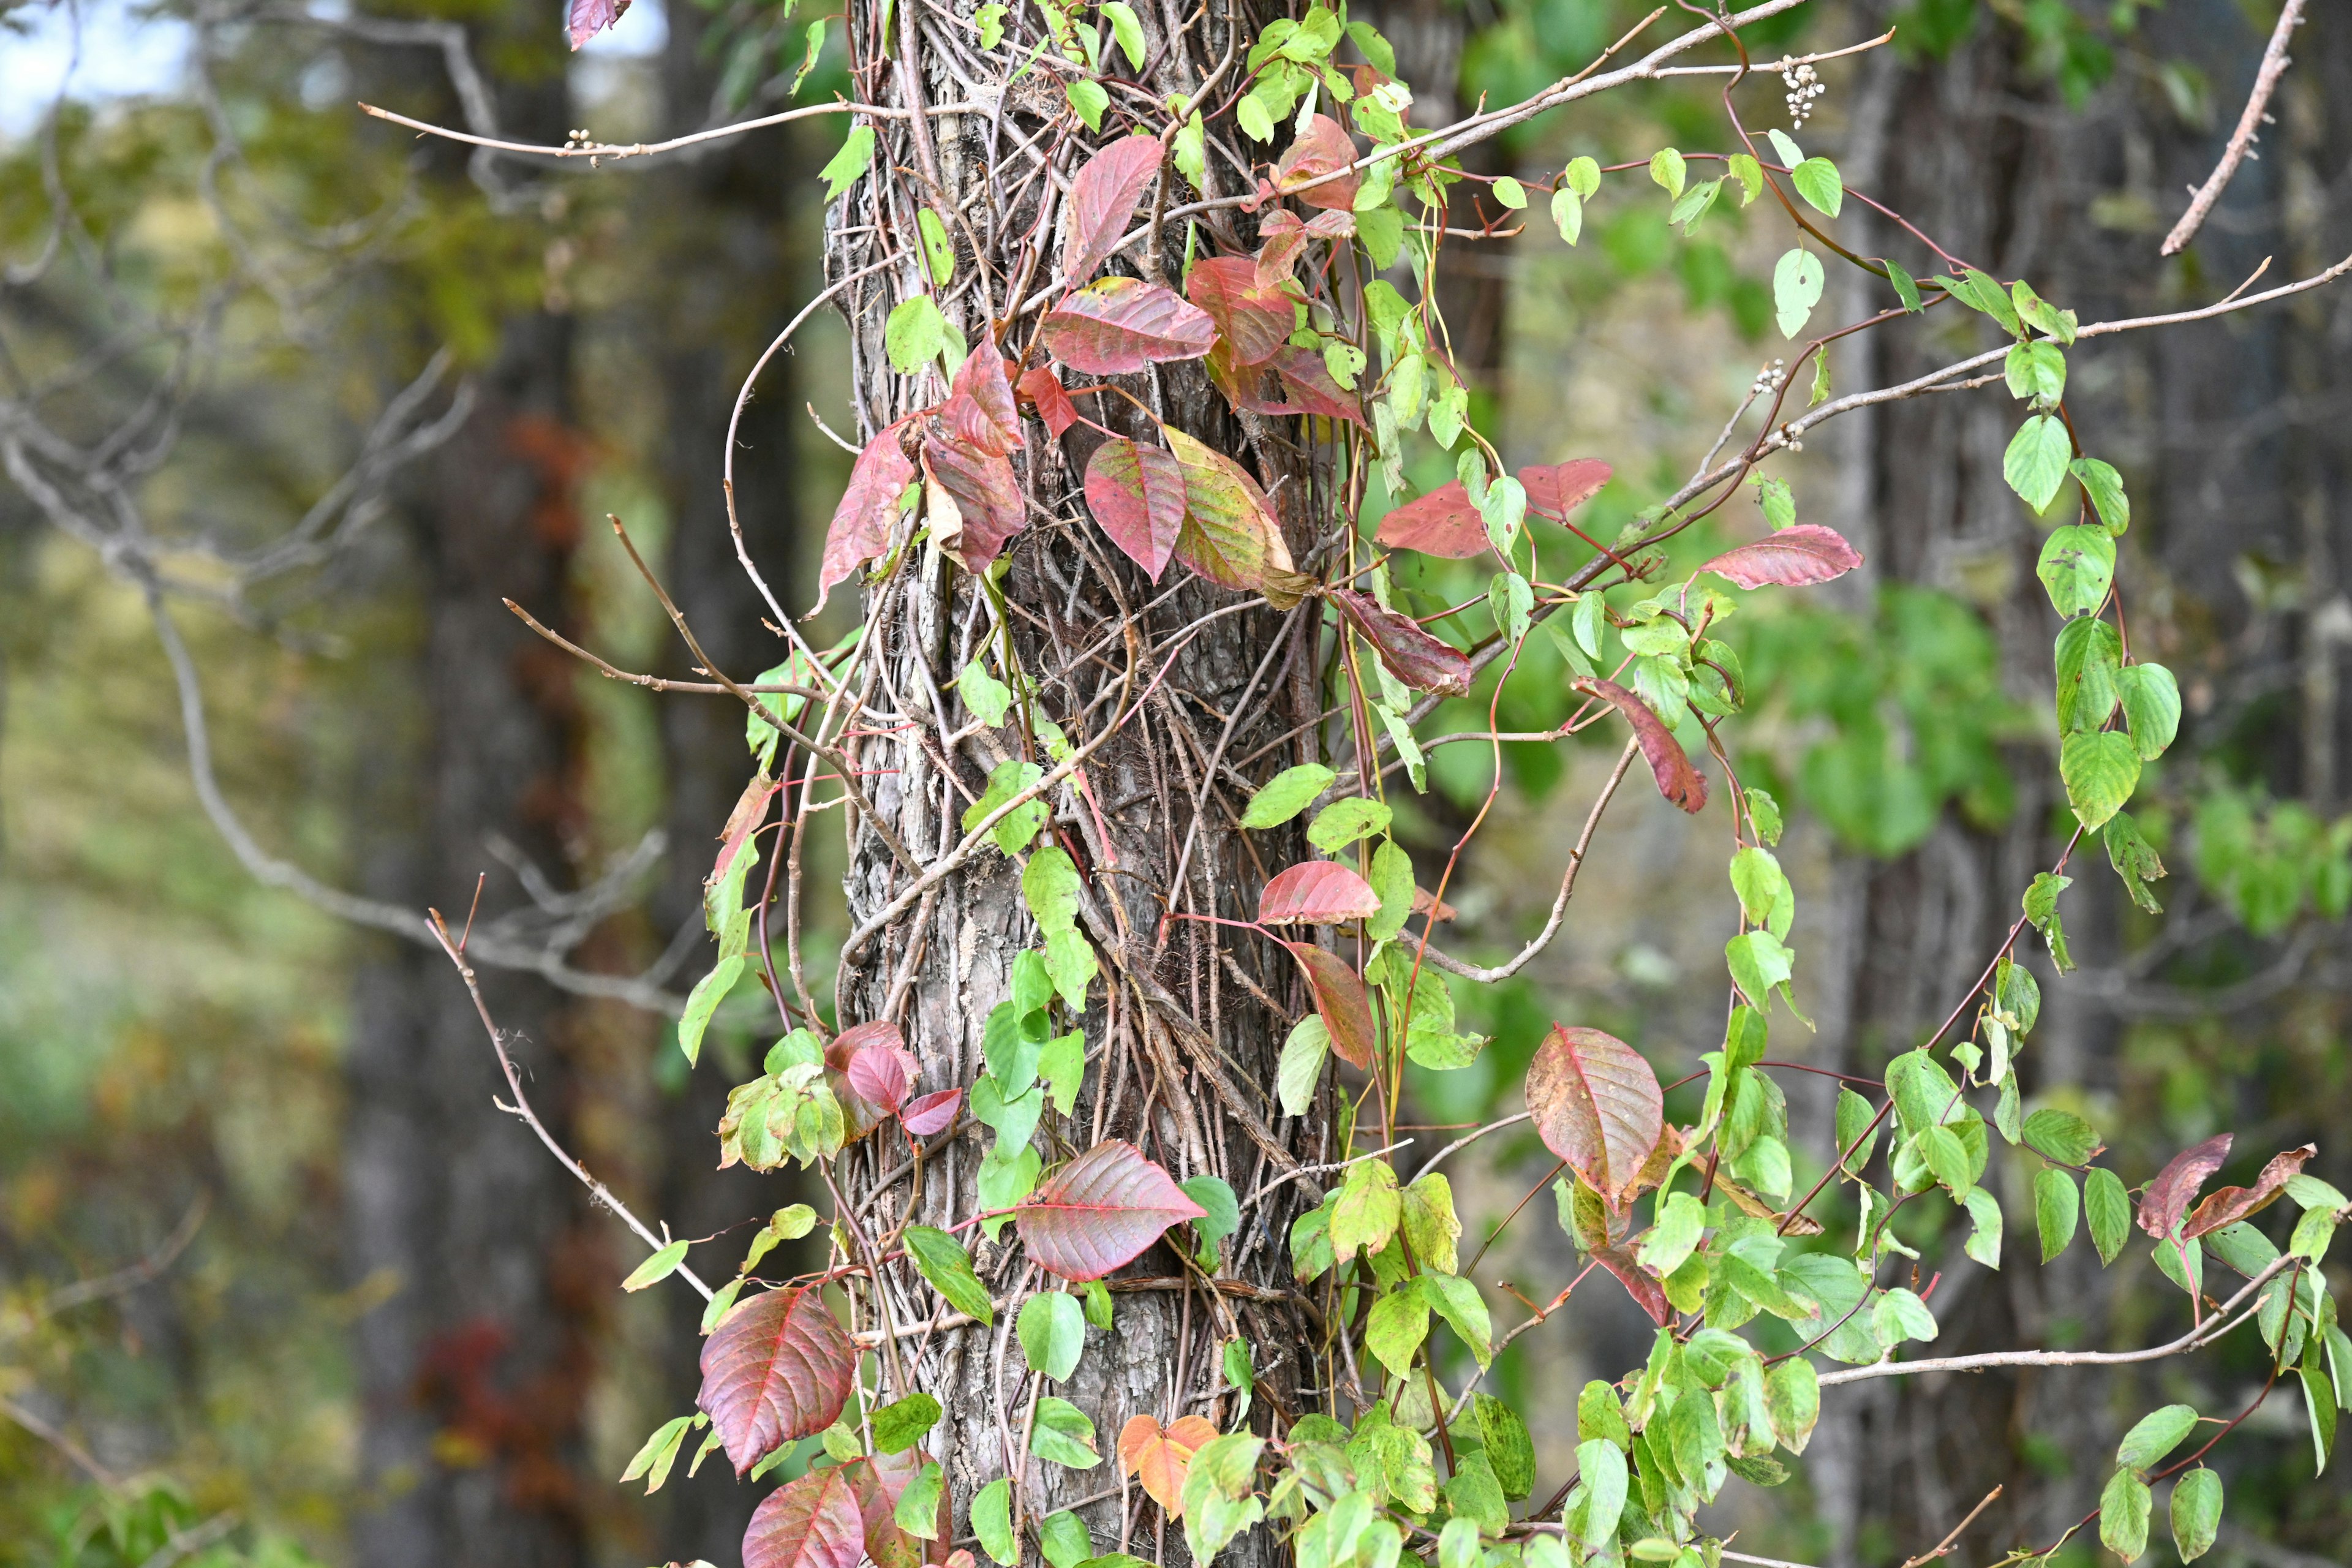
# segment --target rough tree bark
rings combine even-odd
[[[1315,712],[1310,613],[1280,611],[1171,571],[1156,585],[1074,518],[1077,479],[1100,435],[1077,426],[1057,445],[1034,419],[1025,426],[1029,526],[1008,546],[1001,627],[976,579],[932,552],[872,591],[866,700],[905,718],[854,752],[885,825],[926,858],[950,847],[1010,731],[971,731],[951,682],[986,639],[1003,632],[1041,691],[1039,710],[1084,746],[1129,704],[1138,710],[1086,766],[1083,793],[1058,792],[1051,830],[1087,874],[1087,931],[1107,960],[1082,1023],[1089,1047],[1085,1089],[1070,1116],[1047,1115],[1038,1139],[1049,1164],[1110,1136],[1133,1141],[1178,1176],[1222,1175],[1244,1199],[1314,1152],[1321,1117],[1284,1121],[1271,1094],[1278,1042],[1303,1005],[1296,963],[1270,942],[1163,917],[1177,914],[1250,918],[1236,894],[1267,874],[1234,826],[1236,763],[1257,774],[1308,756]],[[1090,154],[1095,139],[1047,129],[1065,110],[1058,79],[1039,68],[1007,87],[1008,65],[1029,58],[1037,13],[1013,17],[1006,48],[982,57],[929,7],[856,5],[850,19],[857,80],[881,102],[984,102],[980,112],[883,123],[876,171],[828,214],[827,277],[836,280],[892,258],[845,293],[864,437],[940,393],[890,372],[883,331],[891,306],[919,289],[916,211],[927,205],[948,218],[957,249],[955,284],[938,292],[949,320],[985,351],[990,321],[1053,279],[1061,182]],[[1091,1414],[1107,1453],[1129,1416],[1227,1415],[1219,1342],[1240,1336],[1256,1362],[1257,1401],[1297,1412],[1323,1373],[1300,1360],[1307,1323],[1285,1293],[1289,1216],[1321,1195],[1311,1176],[1290,1182],[1230,1245],[1236,1273],[1275,1299],[1202,1295],[1163,1242],[1120,1273],[1114,1330],[1094,1333],[1067,1396]],[[982,1020],[1009,992],[1013,954],[1038,944],[1013,865],[991,848],[937,883],[907,914],[863,935],[911,875],[862,823],[847,882],[853,942],[840,963],[839,1020],[896,1019],[923,1067],[919,1089],[970,1083],[980,1067]],[[932,1442],[949,1479],[960,1533],[975,1487],[1024,1467],[1025,1426],[1003,1320],[993,1332],[968,1327],[929,1340],[911,1374],[948,1412]],[[1232,415],[1196,362],[1114,379],[1167,421],[1251,467],[1279,508],[1290,552],[1304,567],[1318,542],[1309,525],[1329,480],[1281,422]],[[980,1143],[968,1136],[930,1158],[913,1190],[900,1152],[871,1139],[849,1158],[846,1212],[867,1220],[948,1224],[974,1212]],[[1114,83],[1107,141],[1125,103],[1196,90],[1255,30],[1244,7],[1217,0],[1173,38],[1159,7],[1139,6],[1148,42],[1140,93]],[[1076,1505],[1101,1549],[1184,1560],[1180,1532],[1129,1541],[1144,1497],[1124,1519],[1114,1468],[1073,1471],[1030,1459],[1020,1509],[1027,1518]],[[979,1268],[1001,1295],[1029,1278],[1011,1239],[980,1246]],[[881,1292],[898,1324],[924,1321],[919,1281],[896,1265]],[[1173,280],[1185,254],[1183,226],[1171,223],[1144,266]],[[1210,194],[1238,193],[1244,177],[1212,146]],[[1104,396],[1103,422],[1139,436],[1149,423]],[[1249,218],[1219,213],[1206,224],[1245,250]],[[1230,1549],[1244,1564],[1271,1560],[1262,1531]],[[1270,833],[1259,852],[1299,851]],[[1104,72],[1129,73],[1107,42]],[[1227,120],[1211,136],[1238,142]]]

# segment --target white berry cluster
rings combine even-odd
[[[1759,370],[1751,385],[1749,395],[1751,400],[1768,395],[1778,391],[1786,374],[1785,362],[1777,358]]]
[[[568,130],[564,145],[567,150],[583,149],[596,145],[589,129],[585,128]]]
[[[1813,66],[1785,56],[1776,68],[1786,88],[1785,101],[1790,116],[1792,131],[1801,129],[1812,111],[1812,101],[1827,90]]]

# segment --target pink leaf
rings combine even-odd
[[[1297,261],[1310,238],[1306,225],[1295,213],[1284,208],[1276,208],[1261,223],[1259,232],[1261,247],[1255,258],[1256,278],[1260,289],[1272,289],[1293,277]]]
[[[1828,582],[1861,565],[1864,559],[1833,530],[1819,524],[1796,524],[1715,557],[1697,569],[1725,576],[1741,587],[1751,589],[1769,584],[1806,585]]]
[[[1039,334],[1048,351],[1064,363],[1090,374],[1139,373],[1150,363],[1202,357],[1214,342],[1215,324],[1207,313],[1164,287],[1121,277],[1110,277],[1077,291],[1045,317]]]
[[[1664,1125],[1663,1094],[1654,1073],[1643,1056],[1623,1042],[1598,1029],[1556,1026],[1536,1053],[1526,1078],[1526,1100],[1540,1139],[1614,1210],[1658,1141]]]
[[[886,1111],[897,1111],[904,1102],[909,1080],[908,1054],[898,1040],[898,1030],[893,1024],[867,1024],[845,1033],[835,1047],[849,1045],[851,1036],[865,1030],[887,1030],[888,1039],[877,1037],[849,1047],[845,1077],[851,1090],[866,1102]]]
[[[566,27],[571,48],[576,51],[597,34],[616,25],[629,7],[632,0],[571,0],[567,14]]]
[[[1704,808],[1707,796],[1706,782],[1661,719],[1640,697],[1612,681],[1582,677],[1572,683],[1574,689],[1609,701],[1631,725],[1663,796],[1686,812],[1696,814]]]
[[[2210,1194],[2189,1214],[2183,1226],[2184,1238],[2193,1238],[2246,1218],[2276,1200],[2306,1162],[2316,1154],[2315,1144],[2306,1144],[2274,1156],[2262,1170],[2253,1187],[2225,1186]]]
[[[1611,465],[1599,459],[1575,459],[1557,465],[1524,468],[1517,472],[1532,510],[1560,519],[1596,493],[1609,481],[1612,472]]]
[[[919,455],[929,483],[952,502],[959,525],[945,530],[934,525],[934,535],[943,551],[959,560],[969,572],[980,573],[1001,553],[1005,542],[1023,527],[1027,518],[1021,487],[1006,458],[956,439],[933,436],[924,440]]]
[[[1384,608],[1366,595],[1350,589],[1330,589],[1326,595],[1356,630],[1375,647],[1384,665],[1400,680],[1412,689],[1451,696],[1465,695],[1471,684],[1472,671],[1468,657],[1431,635],[1408,617]]]
[[[856,1568],[865,1544],[864,1518],[853,1488],[838,1468],[813,1471],[771,1493],[753,1513],[742,1547],[744,1568]]]
[[[1072,181],[1070,216],[1062,267],[1065,281],[1073,287],[1086,282],[1115,249],[1161,161],[1158,140],[1139,134],[1110,144],[1089,160]]]
[[[859,566],[886,552],[901,494],[917,472],[900,447],[900,426],[894,426],[879,433],[859,455],[827,532],[820,570],[820,595],[815,608],[822,609],[831,587],[851,577]]]
[[[2144,1192],[2137,1220],[2144,1231],[2160,1240],[2169,1237],[2179,1225],[2192,1197],[2227,1159],[2234,1135],[2221,1132],[2179,1153],[2161,1170]]]
[[[960,1087],[923,1095],[906,1104],[900,1111],[901,1121],[909,1131],[919,1137],[928,1137],[946,1129],[961,1106],[963,1091]]]
[[[1175,550],[1186,513],[1186,485],[1182,468],[1171,453],[1119,437],[1097,447],[1088,465],[1083,484],[1087,504],[1098,526],[1126,553],[1144,568],[1153,582],[1159,581]]]
[[[1048,1177],[1014,1213],[1014,1221],[1033,1262],[1060,1278],[1079,1281],[1101,1278],[1141,1255],[1172,1224],[1203,1217],[1205,1214],[1164,1171],[1123,1140],[1107,1140],[1091,1147]]]
[[[1057,440],[1080,417],[1075,405],[1049,366],[1036,365],[1025,372],[1017,383],[1020,395],[1033,404],[1050,434]]]
[[[1219,257],[1197,260],[1185,282],[1186,297],[1210,315],[1228,346],[1234,364],[1250,365],[1263,363],[1284,346],[1293,330],[1295,311],[1290,296],[1279,288],[1260,285],[1255,262],[1248,257]]]
[[[1323,356],[1315,351],[1286,345],[1276,351],[1270,360],[1289,397],[1284,411],[1349,421],[1368,428],[1359,396],[1341,388],[1330,374]]]
[[[1286,194],[1294,193],[1307,205],[1345,213],[1351,209],[1360,179],[1352,172],[1312,184],[1307,183],[1350,167],[1358,155],[1352,141],[1335,120],[1318,113],[1312,117],[1307,132],[1295,141],[1276,165],[1276,188]]]
[[[1284,943],[1306,969],[1316,997],[1318,1012],[1325,1023],[1334,1051],[1359,1070],[1369,1070],[1377,1043],[1367,990],[1361,978],[1338,955],[1307,942]],[[1433,977],[1430,983],[1444,984]]]
[[[1367,881],[1349,868],[1332,861],[1308,860],[1283,869],[1267,881],[1261,894],[1257,921],[1265,925],[1299,924],[1338,924],[1370,918],[1380,910],[1380,897]]]
[[[815,1288],[798,1288],[765,1292],[733,1309],[706,1342],[701,1356],[702,1385],[696,1404],[709,1415],[740,1478],[781,1444],[823,1430],[837,1418],[848,1394],[857,1352]]]
[[[954,437],[992,455],[1003,456],[1023,447],[1021,422],[1012,387],[1006,377],[1006,362],[986,342],[970,353],[956,374],[950,398],[940,413]]]
[[[1379,543],[1448,559],[1469,559],[1488,551],[1490,543],[1482,517],[1468,497],[1464,484],[1454,480],[1388,513],[1381,521],[1376,536]]]

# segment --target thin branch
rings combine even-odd
[[[1940,1559],[1948,1553],[1958,1539],[1985,1510],[2002,1494],[2003,1487],[1996,1484],[1943,1539],[1937,1546],[1926,1552],[1911,1558],[1902,1564],[1902,1568],[1924,1568],[1925,1564]]]
[[[2200,188],[2197,189],[2186,212],[2161,243],[2160,255],[2169,258],[2183,249],[2197,233],[2257,139],[2269,100],[2290,61],[2286,51],[2293,31],[2302,24],[2305,0],[2286,0],[2261,61],[2251,94],[2220,163]]]
[[[101,1486],[111,1488],[121,1484],[121,1479],[96,1459],[60,1429],[12,1400],[0,1395],[0,1414],[54,1447]]]
[[[514,142],[461,132],[412,118],[361,101],[356,106],[367,115],[449,141],[499,152],[568,159],[588,158],[597,163],[649,156],[811,117],[845,113],[890,120],[909,119],[909,111],[897,108],[844,101],[806,106],[768,116],[712,128],[655,143],[610,144],[591,142],[561,146]],[[961,102],[929,108],[925,112],[932,116],[978,112],[989,105]]]
[[[209,1191],[200,1192],[171,1235],[144,1258],[136,1263],[98,1278],[79,1281],[48,1293],[36,1307],[34,1315],[46,1318],[93,1300],[121,1294],[154,1279],[170,1268],[194,1237],[212,1203]]]

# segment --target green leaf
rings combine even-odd
[[[992,2],[982,5],[974,12],[972,20],[979,32],[981,46],[983,51],[991,51],[999,47],[1003,41],[1003,19],[1007,13],[1007,6]]]
[[[2177,736],[2182,703],[2175,678],[2166,666],[2142,662],[2123,668],[2118,673],[2117,685],[2127,731],[2141,759],[2151,762],[2162,754]]]
[[[1069,854],[1058,847],[1050,845],[1041,847],[1032,858],[1021,879],[1024,901],[1042,931],[1050,933],[1073,928],[1082,889],[1078,873]]]
[[[2049,1159],[2062,1165],[2082,1166],[2102,1147],[2098,1134],[2091,1125],[2077,1115],[2057,1109],[2044,1109],[2034,1111],[2024,1122],[2023,1142]]]
[[[1886,1290],[1873,1303],[1870,1314],[1872,1329],[1883,1343],[1891,1346],[1906,1340],[1933,1341],[1939,1331],[1932,1313],[1917,1295],[1906,1288]]]
[[[921,245],[934,286],[943,288],[952,282],[955,266],[954,246],[939,214],[927,206],[918,210],[918,226]]]
[[[1656,1222],[1638,1250],[1637,1262],[1663,1278],[1677,1269],[1697,1247],[1706,1219],[1705,1207],[1689,1193],[1675,1193],[1662,1199]]]
[[[1474,1396],[1473,1412],[1489,1464],[1507,1500],[1522,1500],[1530,1494],[1536,1479],[1536,1461],[1531,1438],[1522,1419],[1505,1401],[1482,1392]]]
[[[2128,1469],[2144,1472],[2155,1467],[2193,1430],[2199,1419],[2194,1407],[2181,1403],[2158,1408],[2135,1424],[2128,1431],[2116,1450],[2116,1462]]]
[[[1777,321],[1786,338],[1793,341],[1803,329],[1815,305],[1819,302],[1827,277],[1820,258],[1801,248],[1794,248],[1781,255],[1774,269],[1773,289]]]
[[[1564,242],[1572,247],[1580,240],[1583,221],[1583,200],[1563,182],[1554,192],[1550,205],[1550,215]]]
[[[2119,1470],[2105,1487],[2101,1498],[2099,1519],[2101,1542],[2127,1563],[2145,1552],[2152,1500],[2148,1487],[2140,1478],[2127,1470]]]
[[[623,1282],[624,1290],[633,1292],[643,1289],[668,1277],[681,1266],[690,1243],[685,1239],[677,1239],[665,1245],[644,1260]]]
[[[2112,1264],[2127,1239],[2130,1222],[2130,1200],[2119,1177],[2105,1167],[2094,1167],[2085,1177],[2084,1195],[2085,1216],[2092,1241],[2105,1266]]]
[[[1971,1234],[1964,1247],[1967,1256],[1989,1268],[1999,1269],[2003,1232],[2003,1216],[1998,1201],[1991,1193],[1980,1186],[1971,1186],[1965,1194],[1965,1205],[1973,1223]]]
[[[874,1411],[872,1417],[872,1432],[876,1453],[887,1456],[900,1453],[920,1442],[936,1426],[943,1411],[933,1396],[919,1392]]]
[[[2335,1211],[2324,1209],[2313,1209],[2301,1215],[2291,1236],[2288,1250],[2291,1254],[2309,1258],[2315,1263],[2324,1259],[2336,1228]]]
[[[2127,529],[2130,519],[2129,501],[2119,474],[2111,465],[2095,458],[2074,458],[2068,467],[2087,495],[2096,514],[2112,533],[2119,535]]]
[[[1992,317],[2011,337],[2023,337],[2023,330],[2009,292],[2005,290],[1990,277],[1974,268],[1967,268],[1960,281],[1956,284],[1948,279],[1939,279],[1958,300]]]
[[[1917,313],[1924,308],[1917,285],[1910,274],[1889,258],[1885,263],[1890,283],[1898,296],[1898,300],[1907,313]]]
[[[1053,1395],[1038,1399],[1034,1415],[1030,1446],[1031,1454],[1074,1469],[1089,1469],[1102,1462],[1095,1445],[1095,1426],[1083,1411],[1069,1402]]]
[[[1507,208],[1516,210],[1524,209],[1528,202],[1524,186],[1515,178],[1506,175],[1496,178],[1490,188],[1496,201]]]
[[[1782,817],[1775,797],[1759,787],[1751,787],[1745,792],[1751,823],[1758,837],[1768,846],[1777,845],[1783,830]]]
[[[999,763],[991,773],[984,794],[963,812],[960,825],[967,835],[996,811],[1039,783],[1044,777],[1043,768],[1015,757]],[[1044,800],[1033,798],[1009,813],[992,829],[992,837],[1006,856],[1017,855],[1025,849],[1044,826],[1049,809]]]
[[[1728,174],[1739,182],[1743,192],[1741,204],[1743,207],[1753,203],[1764,189],[1764,175],[1759,161],[1749,154],[1743,153],[1731,155],[1727,162]]]
[[[2034,1200],[2042,1263],[2048,1263],[2064,1250],[2073,1238],[2078,1224],[2080,1194],[2071,1172],[2045,1165],[2034,1177]]]
[[[1817,1423],[1820,1405],[1818,1373],[1809,1360],[1801,1354],[1777,1363],[1766,1374],[1765,1400],[1775,1439],[1793,1453],[1802,1453]]]
[[[2046,510],[2067,474],[2072,453],[2071,438],[2063,420],[2053,415],[2035,415],[2025,420],[2009,444],[2004,458],[2004,478],[2013,490],[2037,513]]]
[[[1077,1367],[1084,1349],[1086,1330],[1083,1310],[1076,1297],[1062,1291],[1045,1291],[1027,1298],[1016,1317],[1016,1332],[1027,1366],[1055,1382],[1066,1382]]]
[[[2021,321],[2065,343],[2072,344],[2078,330],[2075,312],[2060,310],[2042,300],[2029,284],[2021,279],[2013,282],[2010,290],[2011,300]]]
[[[940,353],[946,342],[946,323],[931,296],[918,292],[892,309],[886,322],[885,345],[889,363],[899,374],[912,376]]]
[[[1073,1014],[1084,1012],[1087,989],[1099,969],[1092,946],[1074,927],[1049,931],[1044,952],[1044,967],[1056,992]],[[1067,1098],[1057,1087],[1055,1095],[1056,1108],[1067,1115],[1071,1108]],[[1075,1069],[1082,1062],[1083,1051],[1081,1040],[1078,1061],[1073,1062],[1074,1075],[1067,1080],[1069,1095],[1075,1095],[1077,1080]]]
[[[2066,379],[2066,363],[2062,350],[2050,342],[2039,340],[2012,345],[2004,361],[2004,377],[2013,396],[2046,409],[2062,399]]]
[[[2315,1474],[2324,1472],[2331,1452],[2337,1424],[2337,1402],[2326,1374],[2311,1359],[2307,1358],[2298,1370],[2303,1384],[2307,1418],[2314,1441]]]
[[[1102,16],[1110,23],[1114,38],[1121,50],[1128,58],[1130,67],[1139,70],[1142,68],[1146,54],[1146,45],[1143,32],[1136,14],[1124,0],[1104,0],[1097,8]]]
[[[1293,818],[1332,784],[1336,776],[1330,769],[1309,763],[1286,769],[1261,786],[1253,796],[1240,821],[1243,827],[1261,830],[1277,826]]]
[[[1099,83],[1090,79],[1077,79],[1067,83],[1065,89],[1067,101],[1072,109],[1090,131],[1100,133],[1102,116],[1108,104],[1108,93]]]
[[[1401,1226],[1421,1268],[1451,1275],[1458,1270],[1457,1242],[1464,1229],[1454,1209],[1449,1178],[1441,1173],[1430,1172],[1416,1177],[1400,1194]]]
[[[1383,1160],[1372,1159],[1349,1166],[1329,1219],[1330,1244],[1336,1258],[1345,1259],[1360,1249],[1378,1253],[1394,1233],[1401,1220],[1401,1203],[1395,1170]]]
[[[1330,1047],[1329,1031],[1319,1015],[1310,1012],[1293,1026],[1279,1056],[1276,1079],[1277,1096],[1285,1115],[1305,1116],[1311,1108],[1324,1063]]]
[[[2068,620],[2058,634],[2053,649],[2057,716],[2062,733],[2103,728],[2117,704],[2120,693],[2120,638],[2115,627],[2091,615]]]
[[[1836,217],[1842,208],[1843,191],[1841,176],[1834,163],[1825,157],[1815,156],[1802,160],[1790,169],[1791,184],[1808,203],[1828,216]]]
[[[1678,150],[1670,147],[1660,150],[1652,155],[1648,166],[1652,179],[1673,197],[1679,198],[1685,188],[1686,174],[1685,161]]]
[[[856,126],[851,130],[835,156],[819,171],[819,176],[827,183],[827,201],[838,201],[850,185],[866,172],[871,163],[876,145],[876,135],[871,126]]]
[[[713,1013],[741,975],[747,961],[740,954],[723,959],[692,988],[677,1028],[679,1046],[690,1066],[698,1061],[701,1040]]]
[[[2036,572],[2053,605],[2063,617],[2095,613],[2105,601],[2114,574],[2116,557],[2114,538],[2104,528],[2087,525],[2065,525],[2053,531],[2042,552]]]
[[[1717,198],[1724,180],[1718,178],[1688,187],[1674,204],[1669,216],[1669,224],[1683,226],[1685,239],[1695,233]]]
[[[1374,1302],[1367,1317],[1364,1330],[1366,1349],[1395,1377],[1406,1377],[1429,1331],[1430,1305],[1416,1279],[1406,1282]]]
[[[1011,1524],[1009,1478],[1001,1478],[987,1484],[973,1495],[969,1510],[971,1529],[989,1557],[1003,1568],[1017,1568],[1021,1561],[1021,1543]]]
[[[1242,130],[1254,140],[1262,142],[1270,142],[1274,135],[1273,117],[1267,106],[1256,89],[1240,99],[1235,107],[1236,121]]]
[[[2113,731],[2073,733],[2061,744],[2060,771],[2070,802],[2085,829],[2098,829],[2128,802],[2138,782],[2142,763],[2128,735]]]
[[[665,1423],[654,1432],[637,1452],[619,1479],[625,1483],[648,1476],[647,1495],[657,1489],[666,1480],[688,1433],[706,1418],[698,1415],[675,1417]]]
[[[2163,908],[2146,884],[2167,876],[2167,871],[2153,847],[2148,844],[2129,813],[2119,813],[2106,824],[2103,836],[2112,865],[2136,903],[2150,913],[2160,913]]]
[[[957,679],[958,691],[969,710],[988,728],[1003,726],[1012,698],[1011,689],[988,671],[980,659],[974,658],[966,665]]]
[[[2182,1475],[2175,1484],[2170,1500],[2171,1530],[2179,1556],[2185,1564],[2204,1554],[2215,1542],[2223,1505],[2223,1485],[2217,1472],[2200,1466]]]
[[[1107,1331],[1112,1328],[1114,1320],[1113,1303],[1108,1288],[1101,1279],[1085,1281],[1082,1300],[1085,1318],[1090,1326]]]
[[[1629,1473],[1624,1454],[1612,1443],[1597,1437],[1579,1444],[1577,1450],[1580,1500],[1567,1519],[1567,1528],[1588,1548],[1598,1551],[1614,1541],[1627,1498]]]
[[[908,1226],[902,1236],[908,1252],[925,1279],[954,1308],[984,1324],[993,1324],[993,1307],[962,1246],[948,1232],[930,1226]]]
[[[1491,1360],[1491,1318],[1482,1298],[1472,1281],[1450,1275],[1423,1273],[1417,1279],[1433,1310],[1464,1342],[1482,1371]]]
[[[1386,829],[1392,815],[1391,808],[1379,801],[1360,797],[1347,797],[1335,802],[1316,816],[1307,832],[1309,844],[1328,853],[1333,853],[1360,839]]]
[[[1794,902],[1792,887],[1776,858],[1767,850],[1754,846],[1738,849],[1730,861],[1729,875],[1746,921],[1768,929],[1775,938],[1785,939],[1793,918]]]
[[[940,1463],[927,1460],[906,1486],[895,1506],[892,1518],[898,1528],[922,1540],[938,1540],[940,1531],[939,1513],[944,1477]]]
[[[1218,1244],[1239,1229],[1239,1202],[1231,1185],[1220,1177],[1203,1174],[1192,1177],[1178,1184],[1205,1213],[1204,1216],[1192,1222],[1201,1243],[1200,1257],[1204,1267],[1213,1267]]]

